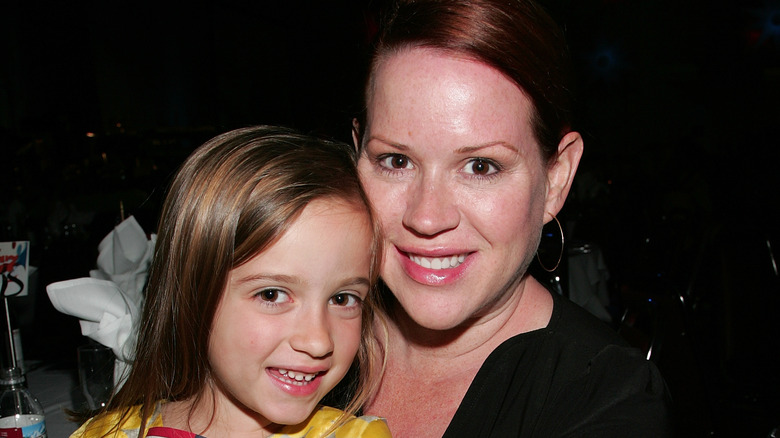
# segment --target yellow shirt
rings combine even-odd
[[[292,425],[284,426],[279,433],[271,436],[277,438],[350,438],[354,437],[373,438],[391,438],[390,432],[384,420],[380,417],[370,416],[353,417],[329,435],[322,435],[342,414],[341,410],[321,405],[306,421],[298,425]],[[71,436],[71,438],[99,438],[106,434],[119,421],[120,415],[116,413],[110,413],[90,419],[75,432]],[[109,436],[113,438],[138,438],[140,426],[140,406],[134,406],[123,422],[118,433]],[[161,403],[158,403],[154,412],[147,423],[147,430],[151,427],[164,427],[160,410]]]

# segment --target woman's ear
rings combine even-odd
[[[555,157],[554,162],[549,165],[547,172],[547,187],[546,214],[551,215],[556,215],[562,208],[573,182],[574,177],[584,149],[583,139],[579,133],[575,132],[569,132],[563,137],[558,146],[557,156]],[[552,219],[552,217],[545,217],[545,223]]]
[[[352,123],[352,134],[353,144],[356,150],[359,154],[360,150],[360,126],[359,122],[357,118],[353,118]]]

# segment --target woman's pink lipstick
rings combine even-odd
[[[450,284],[454,282],[463,275],[470,264],[470,257],[471,253],[465,252],[461,253],[431,254],[408,252],[396,247],[398,256],[402,267],[408,276],[413,280],[421,284],[427,285],[438,286]]]

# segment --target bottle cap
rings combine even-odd
[[[0,372],[0,384],[4,385],[8,385],[19,384],[24,383],[26,379],[20,368],[16,367],[12,367],[10,368],[3,368]]]

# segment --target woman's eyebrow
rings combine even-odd
[[[400,151],[407,151],[411,148],[404,144],[395,142],[380,136],[371,136],[367,142],[374,140],[384,143],[384,144]]]
[[[455,153],[466,154],[470,154],[483,149],[488,148],[495,146],[501,146],[506,148],[514,152],[519,152],[518,148],[512,144],[504,141],[496,141],[470,146],[466,146],[456,149]]]
[[[495,146],[502,146],[516,153],[519,153],[519,148],[509,142],[501,141],[493,141],[485,143],[461,147],[455,150],[456,153],[463,154],[470,154],[483,149]],[[410,150],[410,147],[404,144],[391,141],[380,136],[372,136],[368,141],[374,140],[379,141],[391,147],[400,151],[406,151]]]

